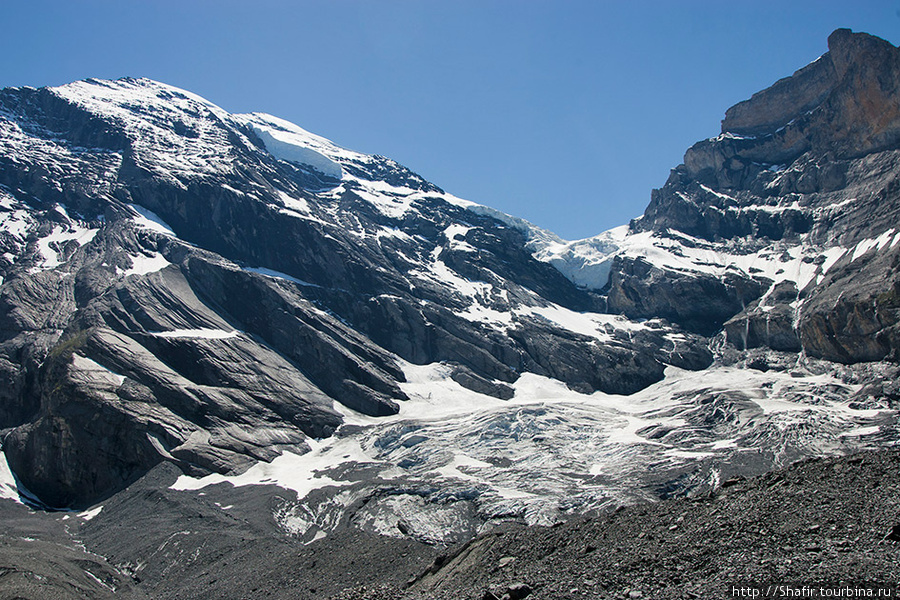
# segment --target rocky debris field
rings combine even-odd
[[[416,599],[574,599],[624,598],[667,599],[732,597],[732,586],[817,583],[841,585],[900,582],[900,536],[895,528],[900,522],[900,451],[890,450],[829,459],[813,459],[759,477],[725,481],[716,492],[702,496],[620,508],[608,514],[572,520],[552,528],[501,527],[440,558],[406,589],[373,586],[348,590],[336,597],[345,600]]]
[[[142,600],[149,597],[136,588],[102,557],[89,551],[70,537],[65,527],[70,519],[63,521],[56,515],[33,512],[25,506],[0,499],[0,520],[3,524],[0,534],[0,597],[4,600],[78,600],[82,599],[103,600],[122,597]]]
[[[10,501],[0,500],[0,600],[22,600],[191,599],[217,600],[250,599],[306,600],[330,597],[349,587],[360,587],[372,581],[397,588],[424,571],[442,549],[405,539],[375,535],[342,525],[328,537],[307,545],[287,531],[272,517],[291,495],[275,486],[214,486],[199,494],[168,489],[180,472],[174,465],[164,463],[118,494],[87,512],[40,512]]]

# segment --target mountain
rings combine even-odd
[[[552,250],[550,262],[571,263],[574,256],[590,257],[572,279],[606,287],[609,310],[637,318],[666,317],[690,330],[711,334],[724,328],[728,341],[740,349],[765,346],[847,364],[897,358],[897,267],[898,263],[897,146],[900,135],[897,50],[887,42],[867,35],[838,29],[829,38],[829,52],[801,70],[726,111],[720,136],[694,144],[661,190],[655,190],[645,214],[626,227]]]
[[[873,36],[838,29],[821,58],[726,112],[720,136],[693,145],[639,219],[593,238],[569,242],[509,215],[452,196],[390,159],[353,152],[270,114],[230,114],[194,94],[146,79],[88,80],[54,88],[0,90],[0,434],[9,469],[0,469],[1,494],[43,509],[86,509],[58,535],[77,535],[110,562],[99,570],[139,582],[157,594],[203,569],[216,571],[244,539],[277,540],[275,553],[345,552],[347,539],[384,560],[371,577],[399,577],[442,548],[504,523],[553,524],[569,516],[641,501],[708,492],[733,477],[765,472],[801,459],[892,445],[897,438],[900,259],[900,50]],[[122,543],[133,522],[145,525],[146,537]],[[395,550],[417,557],[389,569]],[[185,530],[195,536],[180,546],[167,543]]]
[[[558,379],[581,392],[631,393],[661,379],[666,364],[702,369],[712,360],[703,340],[667,325],[633,322],[617,316],[588,312],[603,305],[601,296],[576,286],[525,249],[528,231],[449,195],[390,160],[347,151],[284,121],[264,115],[231,115],[195,96],[152,81],[127,79],[115,82],[87,81],[52,89],[13,89],[2,92],[3,152],[0,174],[5,212],[3,286],[1,296],[5,388],[3,428],[12,428],[4,451],[25,486],[50,506],[91,503],[165,460],[174,460],[191,474],[239,472],[258,460],[271,460],[283,450],[307,451],[306,438],[328,437],[343,421],[334,403],[373,417],[396,414],[407,396],[398,385],[407,379],[401,364],[451,364],[451,377],[463,387],[492,397],[511,398],[511,384],[525,371]]]

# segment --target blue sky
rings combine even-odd
[[[352,149],[392,157],[453,194],[523,217],[568,239],[586,237],[627,222],[643,212],[653,187],[660,187],[691,143],[717,134],[726,109],[824,54],[828,34],[838,26],[868,32],[900,44],[900,0],[722,2],[718,1],[432,0],[260,0],[241,2],[226,0],[32,0],[3,3],[4,34],[0,38],[0,87],[57,85],[89,77],[143,76],[188,89],[233,112],[267,111]]]

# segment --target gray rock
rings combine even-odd
[[[485,379],[465,367],[457,367],[451,374],[451,378],[462,386],[470,390],[497,398],[503,400],[509,400],[514,396],[515,390],[507,385]]]
[[[609,288],[609,310],[635,318],[646,318],[661,317],[674,321],[689,330],[709,335],[720,329],[723,323],[761,295],[764,289],[760,281],[732,273],[722,278],[698,274],[683,274],[657,267],[643,260],[616,257],[611,274]]]

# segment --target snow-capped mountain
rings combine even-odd
[[[837,31],[822,58],[727,112],[721,135],[694,145],[638,220],[590,239],[568,243],[521,220],[450,195],[390,159],[353,152],[269,114],[234,115],[188,92],[145,79],[87,80],[56,88],[13,88],[0,91],[0,423],[9,471],[0,471],[0,493],[55,507],[86,507],[117,493],[161,463],[172,463],[182,474],[170,487],[191,494],[270,484],[295,492],[272,512],[281,530],[310,543],[341,527],[440,544],[460,540],[500,520],[551,523],[564,513],[712,488],[731,476],[758,472],[799,458],[894,443],[896,436],[900,160],[900,60],[896,47],[868,35]]]
[[[114,82],[88,80],[53,89],[13,89],[3,92],[3,189],[5,257],[2,292],[8,366],[6,453],[25,486],[55,506],[96,499],[163,460],[175,460],[191,473],[239,471],[286,450],[306,451],[308,437],[328,437],[344,420],[334,404],[372,416],[395,414],[408,396],[400,386],[407,378],[402,365],[451,364],[449,376],[462,387],[493,397],[511,397],[513,383],[525,372],[557,379],[582,392],[630,393],[661,379],[666,364],[701,369],[712,360],[703,340],[658,322],[639,323],[601,312],[602,298],[573,284],[551,266],[534,259],[525,247],[534,230],[445,193],[389,159],[347,151],[280,119],[264,115],[232,115],[191,94],[152,81],[128,79]],[[97,442],[117,449],[96,460]],[[93,408],[72,412],[73,402]]]

